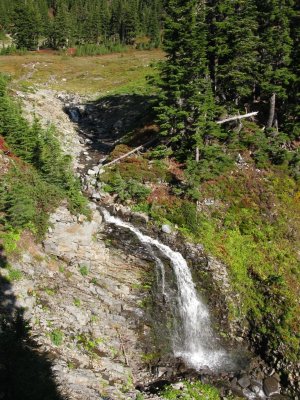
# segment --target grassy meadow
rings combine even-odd
[[[76,57],[64,54],[59,54],[51,51],[29,52],[24,55],[9,55],[0,57],[0,72],[5,73],[11,76],[13,80],[13,87],[24,91],[28,90],[31,91],[38,87],[78,93],[82,95],[96,95],[103,96],[108,94],[121,93],[147,93],[149,89],[146,84],[146,78],[149,74],[153,74],[153,65],[163,58],[163,53],[160,49],[155,49],[150,51],[145,51],[129,50],[123,53],[115,53],[98,56]]]

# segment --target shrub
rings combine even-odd
[[[62,345],[64,336],[63,332],[59,329],[54,329],[50,334],[50,338],[52,342],[55,346],[59,346]]]
[[[80,266],[79,270],[81,275],[83,276],[87,276],[89,274],[89,270],[87,266],[83,265],[81,266]]]
[[[182,400],[200,400],[204,399],[209,400],[220,400],[220,396],[219,392],[216,388],[198,381],[193,383],[187,382],[183,382],[183,389],[176,389],[171,386],[167,387],[162,393],[162,397],[166,399],[173,400],[179,399]]]

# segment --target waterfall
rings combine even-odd
[[[180,329],[174,334],[173,343],[173,349],[175,357],[180,357],[189,365],[197,369],[208,367],[213,370],[217,370],[232,366],[229,355],[220,345],[216,336],[212,329],[209,312],[207,306],[197,294],[190,270],[186,261],[180,253],[172,250],[169,246],[163,244],[157,240],[145,235],[139,230],[129,223],[123,221],[119,218],[110,215],[107,210],[102,209],[103,215],[106,222],[130,230],[148,250],[160,270],[162,291],[164,294],[165,288],[165,274],[164,263],[154,252],[154,248],[158,249],[160,253],[170,261],[176,280],[178,290],[176,302],[178,307],[178,313],[180,316]]]

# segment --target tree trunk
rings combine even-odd
[[[277,94],[273,93],[270,99],[270,103],[269,116],[267,124],[267,128],[272,128],[274,120],[275,113],[276,101],[276,95]]]
[[[196,150],[195,160],[198,164],[200,157],[200,155],[199,148],[197,145]]]

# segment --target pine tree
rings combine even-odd
[[[12,35],[17,48],[25,48],[31,50],[35,50],[38,46],[38,42],[41,31],[41,18],[37,9],[32,2],[28,1],[18,0],[15,8],[13,14],[13,20]]]
[[[257,71],[257,46],[258,42],[257,35],[257,14],[256,7],[253,0],[213,0],[208,1],[209,11],[208,15],[209,33],[208,39],[209,45],[209,51],[210,67],[214,82],[215,93],[219,101],[228,105],[234,104],[239,105],[250,100],[249,98],[255,87]]]
[[[67,9],[65,3],[62,2],[58,3],[56,13],[54,19],[50,22],[48,34],[48,41],[51,47],[55,49],[65,48],[69,45],[71,37],[71,30],[70,17],[68,14]]]
[[[211,84],[207,66],[206,51],[206,39],[205,12],[204,3],[192,0],[188,1],[176,0],[170,0],[166,8],[165,37],[164,46],[168,59],[161,65],[160,74],[160,84],[159,103],[156,109],[161,130],[161,134],[166,136],[177,154],[184,157],[192,151],[197,161],[203,148],[208,142],[210,137],[218,135],[218,128],[214,122],[215,116],[215,107],[211,89]]]
[[[300,95],[300,3],[294,5],[293,15],[291,21],[291,37],[293,41],[291,58],[292,60],[290,68],[294,75],[295,79],[291,80],[290,85],[288,91],[288,99],[285,103],[284,111],[285,125],[285,131],[288,132],[291,138],[299,138],[300,134],[300,101],[299,103]]]
[[[263,0],[265,1],[256,0],[258,12],[259,30],[260,41],[259,46],[260,76],[260,83],[262,97],[268,99],[270,105],[267,127],[270,128],[278,123],[278,117],[276,117],[276,112],[277,98],[281,100],[286,99],[288,85],[295,78],[290,68],[291,61],[292,41],[290,29],[290,21],[292,13],[293,0]]]

